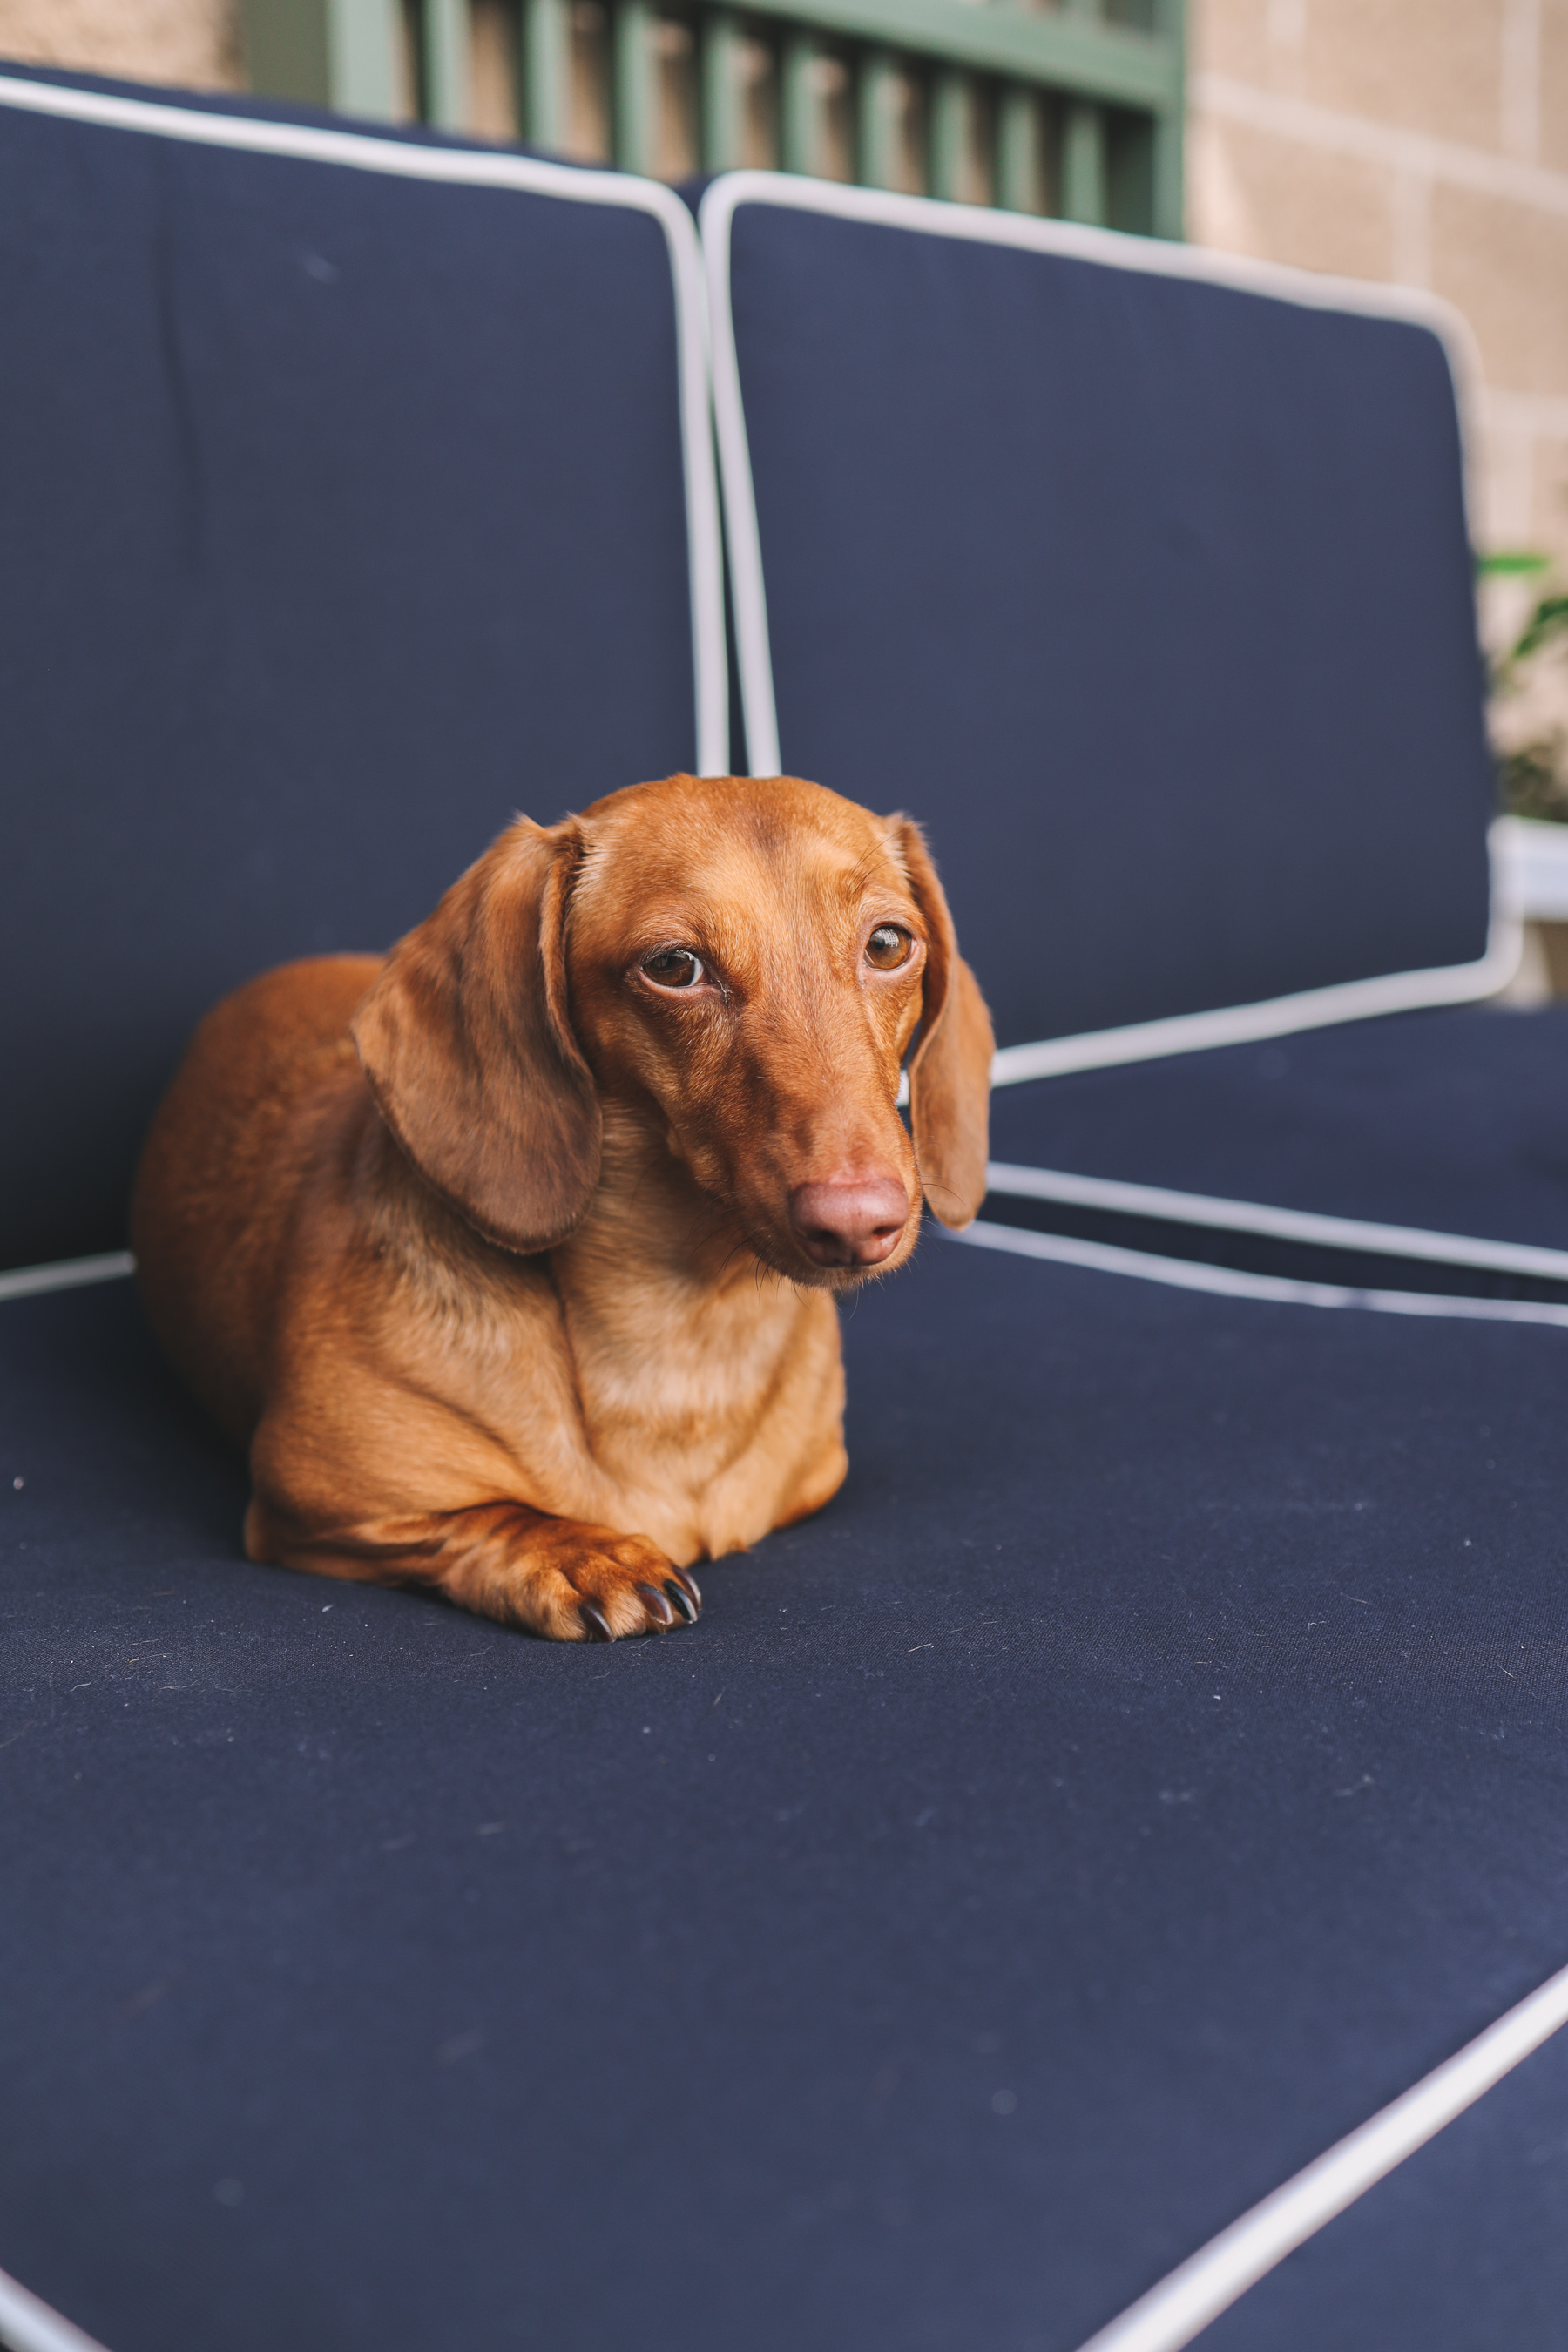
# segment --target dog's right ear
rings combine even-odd
[[[432,915],[402,940],[353,1018],[352,1034],[378,1108],[412,1164],[487,1238],[516,1253],[537,1252],[563,1241],[584,1215],[600,1175],[601,1118],[594,1081],[568,1025],[564,950],[565,913],[583,841],[574,819],[547,830],[521,818],[445,895]]]

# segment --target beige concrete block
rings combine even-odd
[[[237,88],[243,85],[237,7],[231,0],[0,0],[0,57],[76,70],[194,88]]]
[[[504,142],[517,140],[520,131],[517,97],[517,15],[501,0],[471,0],[469,65],[470,84],[469,127],[476,136]]]
[[[1478,543],[1489,548],[1540,551],[1553,555],[1568,578],[1568,401],[1542,403],[1487,387],[1476,441],[1480,457],[1480,498],[1471,521]],[[1487,643],[1497,644],[1518,634],[1536,590],[1528,579],[1489,582],[1482,595],[1490,615]]]
[[[1491,1001],[1511,1010],[1532,1011],[1568,992],[1568,925],[1525,924],[1519,966],[1508,985]]]
[[[1385,278],[1391,270],[1393,182],[1385,171],[1201,114],[1193,121],[1189,144],[1190,233],[1194,242],[1314,269],[1368,278]]]
[[[1537,89],[1539,117],[1538,161],[1554,171],[1568,173],[1568,0],[1540,0],[1540,32]]]
[[[1549,396],[1568,394],[1568,217],[1440,184],[1432,193],[1431,243],[1433,289],[1463,310],[1479,339],[1487,381],[1514,393]]]
[[[1306,0],[1306,27],[1300,77],[1294,83],[1295,94],[1326,107],[1496,152],[1500,142],[1504,0]]]
[[[1468,517],[1472,542],[1485,550],[1524,548],[1531,544],[1532,447],[1530,439],[1498,423],[1485,407],[1479,416],[1470,416],[1468,425],[1467,488]],[[1516,636],[1523,609],[1522,593],[1514,581],[1483,583],[1478,592],[1483,642],[1494,652]]]
[[[1550,924],[1539,926],[1542,958],[1546,967],[1551,994],[1557,998],[1568,998],[1568,924]]]
[[[1537,436],[1532,454],[1530,520],[1527,543],[1552,554],[1564,579],[1568,579],[1568,429]]]
[[[609,34],[607,10],[599,0],[574,0],[570,14],[571,41],[570,98],[565,153],[574,160],[591,163],[609,161],[611,149]]]
[[[1259,84],[1268,80],[1273,47],[1269,36],[1270,0],[1188,0],[1187,26],[1189,61],[1193,70],[1218,72]]]

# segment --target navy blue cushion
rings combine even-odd
[[[992,1097],[991,1142],[994,1160],[1358,1219],[1568,1250],[1568,1004],[1527,1012],[1472,1006],[1412,1014],[996,1089]]]
[[[1488,2352],[1490,2347],[1550,2344],[1561,2325],[1567,2286],[1562,2252],[1568,2240],[1568,2033],[1560,2033],[1484,2098],[1273,2273],[1200,2338],[1205,2352],[1321,2352],[1331,2343],[1361,2352],[1408,2346],[1412,2352]]]
[[[829,215],[884,201],[829,189],[775,203],[752,184],[734,212],[729,282],[760,538],[783,764],[881,809],[906,808],[929,825],[965,948],[988,994],[1005,1045],[1479,958],[1489,927],[1485,829],[1492,808],[1453,385],[1446,349],[1429,327],[1145,270],[1131,240],[1121,266],[938,232],[963,216],[920,207],[929,230]]]
[[[0,1170],[0,1265],[115,1246],[142,1127],[194,1023],[221,992],[268,964],[307,952],[383,947],[417,919],[519,808],[546,821],[610,788],[694,762],[693,652],[671,261],[663,231],[647,211],[208,146],[0,107],[0,681],[8,817],[0,877],[0,1083],[8,1138]]]
[[[709,1608],[692,1633],[604,1650],[551,1648],[418,1599],[248,1566],[237,1554],[244,1481],[160,1368],[128,1287],[16,1302],[0,1311],[0,2263],[120,2352],[426,2352],[430,2344],[788,2347],[1072,2347],[1224,2224],[1489,2022],[1568,1954],[1563,1869],[1563,1334],[1211,1300],[933,1243],[848,1314],[851,1480],[820,1517],[703,1574]],[[1237,2318],[1227,2341],[1411,2352],[1496,2341],[1490,2280],[1506,2269],[1510,2352],[1556,2352],[1568,2296],[1568,2232],[1531,2153],[1550,2134],[1528,2090],[1442,2150],[1431,2204],[1369,2207],[1362,2276],[1404,2277],[1426,2234],[1444,2250],[1445,2309],[1384,2292],[1364,2330],[1337,2257],[1291,2265],[1289,2336]]]

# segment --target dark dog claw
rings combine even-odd
[[[612,1642],[615,1638],[607,1620],[596,1605],[589,1600],[580,1600],[578,1605],[579,1615],[584,1628],[586,1639],[597,1642]]]
[[[698,1608],[682,1584],[672,1579],[666,1583],[664,1590],[668,1599],[689,1624],[697,1622]]]
[[[675,1613],[662,1593],[651,1584],[639,1584],[637,1590],[644,1601],[647,1612],[660,1632],[666,1630],[675,1622]]]
[[[684,1591],[697,1609],[700,1610],[702,1603],[700,1591],[695,1580],[688,1570],[675,1569],[672,1572],[674,1580]]]

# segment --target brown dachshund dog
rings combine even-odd
[[[837,1293],[906,1260],[915,1245],[921,1189],[944,1223],[971,1221],[984,1192],[991,1027],[920,833],[806,782],[677,777],[621,791],[550,829],[517,821],[386,958],[342,955],[285,965],[229,995],[202,1023],[155,1119],[137,1179],[131,1237],[152,1322],[200,1400],[250,1453],[249,1557],[342,1578],[434,1588],[459,1605],[557,1639],[608,1639],[695,1620],[700,1599],[689,1565],[741,1548],[821,1507],[847,1474]],[[895,1108],[908,1058],[913,1142]]]

